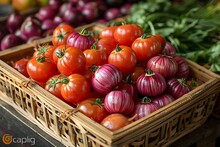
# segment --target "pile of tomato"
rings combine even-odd
[[[168,42],[159,34],[146,34],[142,28],[136,24],[123,24],[116,26],[110,26],[103,29],[97,36],[92,36],[90,31],[83,29],[79,32],[67,24],[60,25],[53,31],[52,44],[41,44],[35,51],[31,58],[23,58],[15,63],[14,68],[24,75],[42,86],[46,90],[65,102],[78,109],[87,116],[112,131],[116,130],[125,126],[144,117],[179,98],[183,95],[192,89],[187,82],[190,77],[190,71],[187,62],[180,56],[176,54],[175,49],[172,44]]]

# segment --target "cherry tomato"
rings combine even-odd
[[[55,28],[53,32],[52,38],[52,42],[54,46],[63,45],[61,44],[65,45],[66,43],[66,42],[68,35],[76,31],[75,30],[72,26],[71,26],[67,24],[62,24],[64,25],[61,25]]]
[[[87,99],[90,94],[90,85],[88,81],[87,81],[85,77],[79,74],[71,74],[71,75],[61,80],[65,81],[63,85],[61,87],[61,94],[64,99],[68,102],[71,103],[78,103],[86,99]]]
[[[155,36],[147,36],[145,33],[144,35],[138,38],[134,41],[132,45],[132,49],[134,50],[138,61],[146,61],[162,52],[161,44]]]
[[[63,76],[64,78],[65,76],[61,74],[57,75],[55,75],[49,78],[50,79],[46,82],[45,89],[55,96],[61,99],[62,100],[64,100],[61,94],[61,87],[63,83],[62,80]]]
[[[111,52],[108,58],[108,63],[112,64],[119,68],[120,69],[122,73],[126,73],[133,69],[136,64],[136,62],[137,62],[135,53],[130,47],[121,45],[122,46],[117,46],[116,49]]]
[[[116,47],[117,43],[114,38],[102,38],[95,44],[97,44],[97,48],[99,48],[101,50],[105,51],[107,55],[108,56]]]
[[[30,77],[34,80],[38,82],[45,82],[51,77],[57,73],[57,69],[56,66],[53,61],[52,61],[48,58],[47,58],[44,56],[41,57],[33,58],[28,61],[27,66],[27,72]]]
[[[118,26],[114,32],[114,38],[118,43],[120,45],[125,45],[131,47],[132,44],[135,39],[143,35],[144,32],[142,28],[136,24],[127,24],[119,26]]]
[[[55,48],[55,46],[46,44],[43,45],[38,47],[37,50],[36,49],[33,55],[33,57],[41,56],[45,56],[46,58],[50,58],[50,60],[53,60],[53,52]]]
[[[99,123],[106,117],[110,114],[106,111],[106,110],[103,103],[103,99],[97,98],[90,98],[88,99],[87,99],[79,103],[78,107],[80,111],[81,112],[90,118]]]
[[[27,65],[27,64],[29,60],[30,59],[24,58],[21,59],[15,62],[14,67],[16,70],[26,77],[30,77],[29,76],[27,72],[27,67],[26,69]]]
[[[109,38],[113,38],[114,36],[114,32],[118,26],[112,26],[108,27],[104,29],[100,32],[99,38],[107,38],[105,37]]]
[[[69,47],[60,54],[64,56],[62,56],[58,59],[57,63],[57,67],[60,73],[64,74],[64,75],[68,76],[74,73],[79,73],[83,71],[85,67],[86,63],[86,59],[85,56],[81,50],[74,47]]]

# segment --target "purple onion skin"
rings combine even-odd
[[[97,69],[92,78],[92,85],[94,89],[98,92],[102,94],[106,94],[108,93],[114,88],[122,81],[123,77],[122,72],[115,66],[111,64],[104,64]]]
[[[126,92],[131,96],[134,101],[138,98],[138,92],[136,87],[137,86],[129,83],[123,82],[122,82],[117,86],[117,90],[120,90]]]
[[[41,27],[42,30],[47,30],[54,29],[55,28],[55,24],[54,24],[53,20],[49,19],[47,19],[43,21]]]
[[[183,57],[177,55],[175,56],[174,57],[175,61],[176,61],[178,66],[178,70],[175,76],[177,78],[188,78],[190,75],[190,71],[189,66]]]
[[[57,12],[55,11],[53,7],[49,6],[47,6],[40,8],[40,10],[36,13],[36,17],[40,20],[43,21],[47,19],[53,19],[55,16]]]
[[[104,18],[109,21],[110,20],[117,19],[115,18],[121,17],[121,14],[119,9],[117,8],[111,8],[107,10],[105,14]]]
[[[144,73],[139,76],[136,82],[136,86],[140,94],[147,96],[157,96],[161,94],[165,91],[166,87],[166,83],[165,79],[161,74],[153,72],[155,73],[151,74]]]
[[[135,121],[144,117],[148,115],[161,108],[157,103],[151,102],[147,103],[141,102],[139,102],[135,104],[135,107],[133,113],[132,111],[132,115],[133,117],[136,113],[137,114],[137,118],[136,116],[134,120],[135,120]]]
[[[128,115],[129,114],[133,111],[134,107],[134,101],[128,93],[123,91],[117,90],[113,91],[112,91],[108,93],[105,97],[104,102],[105,109],[110,113],[120,113],[124,115]]]
[[[62,19],[63,17],[63,20],[69,24],[74,25],[72,26],[76,26],[80,23],[79,19],[79,15],[82,15],[74,8],[71,8],[67,9],[64,13]]]
[[[170,42],[166,42],[165,46],[162,52],[164,55],[173,56],[177,55],[176,54],[176,49]]]
[[[60,16],[55,16],[53,20],[53,22],[55,25],[56,26],[57,26],[64,22],[62,17]]]
[[[4,37],[8,34],[9,34],[9,33],[8,29],[4,27],[0,27],[0,42],[3,38]]]
[[[29,38],[27,42],[27,43],[31,43],[35,41],[36,40],[42,38],[39,36],[34,36],[30,38]]]
[[[7,24],[6,24],[8,29],[10,33],[14,33],[18,28],[19,30],[19,28],[21,25],[23,21],[23,17],[20,15],[15,13],[11,13],[13,14],[10,14],[7,20]]]
[[[169,94],[163,94],[157,97],[152,98],[152,102],[157,103],[159,105],[161,106],[159,107],[163,107],[169,104],[175,100],[174,97]]]
[[[15,46],[18,45],[20,45],[22,43],[21,39],[17,36],[13,34],[9,34],[5,36],[1,41],[1,50],[5,50]]]
[[[120,7],[120,13],[123,15],[127,15],[129,12],[132,6],[132,4],[128,3],[126,3]]]
[[[42,31],[41,27],[41,23],[37,18],[33,17],[27,17],[23,23],[22,22],[21,31],[22,37],[23,35],[26,39],[27,42],[28,38],[30,38],[34,36],[41,36],[43,31]]]
[[[89,0],[78,0],[77,6],[76,6],[78,11],[82,11],[84,6],[87,5],[85,4],[91,1]]]
[[[188,85],[181,83],[181,80],[176,78],[172,78],[168,80],[167,83],[167,92],[170,94],[176,99],[180,98],[182,96],[190,91],[190,89]]]
[[[73,8],[72,4],[70,3],[66,3],[68,2],[64,3],[63,3],[60,8],[58,13],[60,14],[58,15],[62,17],[64,15],[65,11]]]
[[[94,38],[90,37],[92,36],[87,35],[83,35],[77,32],[76,32],[69,34],[69,35],[67,39],[67,44],[68,46],[72,46],[79,49],[83,51],[90,48],[95,41]]]
[[[83,16],[85,17],[87,22],[91,22],[97,19],[99,15],[98,14],[98,6],[96,2],[90,2],[88,3],[83,7],[82,12]]]
[[[63,3],[62,0],[49,0],[48,5],[52,7],[53,9],[58,10]]]
[[[155,72],[159,73],[164,77],[167,79],[174,77],[177,72],[178,68],[178,66],[174,58],[170,56],[162,55],[160,55],[152,57],[149,61],[148,59],[147,65],[147,69],[150,69]]]

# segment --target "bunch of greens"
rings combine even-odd
[[[174,3],[170,1],[166,0],[146,0],[138,3],[134,5],[131,9],[130,15],[126,18],[129,23],[136,23],[140,25],[146,32],[150,34],[154,34],[158,33],[164,36],[166,40],[172,43],[176,48],[178,53],[200,64],[204,65],[208,65],[211,70],[215,72],[220,72],[220,41],[219,37],[220,31],[220,6],[214,1],[210,1],[209,3],[205,3],[197,0],[186,0],[181,3]]]

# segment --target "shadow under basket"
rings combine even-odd
[[[100,147],[108,147],[113,146],[128,147],[132,146],[136,147],[157,146],[167,146],[183,136],[191,132],[206,122],[207,119],[212,113],[220,93],[220,77],[203,67],[191,61],[186,60],[190,67],[191,76],[201,81],[201,84],[196,87],[188,93],[166,106],[118,130],[113,132],[109,130],[77,111],[73,113],[74,108],[66,103],[57,98],[29,79],[25,77],[15,70],[10,64],[18,59],[32,55],[34,46],[31,44],[27,44],[4,51],[0,53],[0,98],[16,109],[20,113],[48,134],[67,146]],[[85,26],[91,30],[100,31],[105,27],[97,23]],[[51,43],[51,38],[38,40],[38,44]],[[60,117],[63,114],[70,115],[64,122]]]

